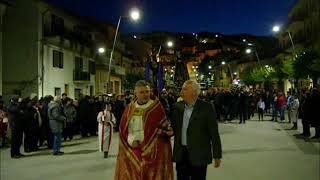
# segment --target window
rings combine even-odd
[[[94,88],[91,84],[90,89],[90,96],[93,96],[94,92]]]
[[[77,72],[81,72],[83,68],[83,59],[80,57],[75,57],[75,71]]]
[[[91,74],[95,74],[96,70],[95,66],[95,62],[93,61],[89,61],[89,73]]]
[[[77,89],[74,89],[74,91],[75,99],[79,99],[82,93],[81,91],[83,90],[79,89],[75,88]]]
[[[51,29],[53,34],[63,34],[64,32],[64,19],[55,15],[52,15],[51,24]]]
[[[62,70],[63,66],[63,53],[59,51],[55,50],[53,50],[53,67],[61,68]]]
[[[61,94],[61,88],[55,88],[54,92],[55,96],[60,96]]]
[[[69,92],[69,85],[67,84],[65,84],[65,91],[64,91],[68,96]]]

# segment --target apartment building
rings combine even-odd
[[[3,19],[5,23],[1,30],[3,42],[3,51],[2,55],[3,67],[3,94],[8,98],[15,94],[25,97],[35,92],[39,97],[47,95],[59,95],[66,93],[73,98],[77,98],[81,95],[91,95],[111,93],[115,94],[119,94],[123,93],[122,82],[125,79],[126,69],[131,66],[132,56],[127,56],[127,51],[123,37],[119,34],[111,64],[110,83],[111,81],[110,90],[107,89],[110,55],[115,29],[112,24],[78,16],[71,13],[48,4],[43,1],[27,0],[15,0],[13,6],[7,8],[6,15]],[[102,53],[97,52],[99,48],[104,48],[106,52]],[[1,14],[4,11],[1,5]]]

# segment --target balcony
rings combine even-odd
[[[74,81],[77,82],[86,82],[90,81],[90,76],[89,72],[75,71],[74,70],[73,77]]]
[[[114,65],[112,65],[111,74],[114,74],[124,76],[126,73],[125,68],[120,66]]]

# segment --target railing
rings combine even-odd
[[[89,72],[75,71],[74,71],[73,75],[74,75],[73,77],[74,81],[90,81],[90,76]]]
[[[111,65],[113,66],[110,68],[112,68],[111,72],[113,73],[111,74],[124,75],[125,75],[126,71],[125,73],[125,68],[120,66],[115,65]]]

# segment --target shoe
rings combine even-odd
[[[55,152],[52,154],[56,156],[59,155],[63,155],[65,153],[60,151],[59,152]]]
[[[298,127],[294,126],[291,128],[287,130],[297,130],[297,128]]]
[[[18,155],[21,157],[25,157],[25,155],[20,153]]]
[[[16,159],[18,159],[22,157],[18,155],[14,155],[12,156],[11,157],[11,158]]]
[[[32,152],[31,149],[25,149],[24,152],[28,153]]]
[[[303,134],[300,134],[296,135],[296,138],[301,139],[306,139],[310,137],[310,135]]]
[[[108,158],[108,152],[104,152],[104,158]]]
[[[304,139],[308,142],[320,142],[320,137],[316,136],[313,137]]]

